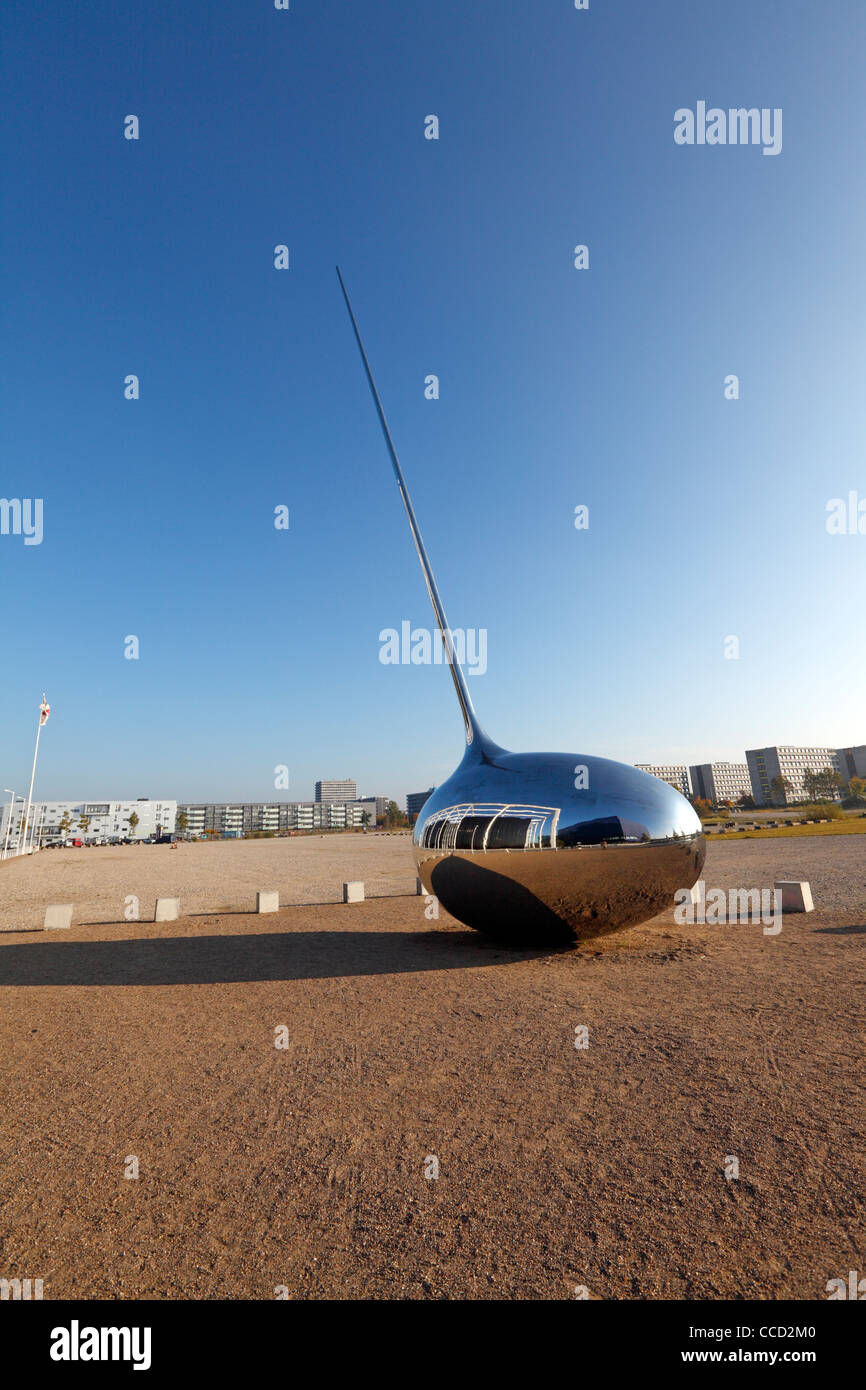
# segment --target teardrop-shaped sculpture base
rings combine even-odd
[[[571,944],[640,923],[671,906],[678,888],[687,890],[699,879],[707,848],[698,816],[683,796],[668,784],[628,765],[584,755],[552,754],[511,754],[486,741],[482,748],[470,748],[457,771],[429,797],[418,817],[412,842],[418,873],[426,890],[453,916],[470,927],[513,945]]]

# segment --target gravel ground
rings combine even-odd
[[[168,845],[135,845],[53,850],[0,862],[0,931],[42,928],[46,903],[73,903],[73,923],[119,922],[125,920],[125,902],[128,894],[139,898],[139,916],[144,920],[153,920],[156,897],[180,897],[183,914],[254,910],[256,890],[279,890],[281,905],[341,902],[343,881],[364,880],[368,896],[413,893],[416,877],[408,834],[343,834],[317,837],[182,843],[175,849]]]
[[[862,1190],[866,909],[863,850],[858,840],[755,841],[711,846],[704,876],[709,887],[763,887],[778,876],[810,878],[817,908],[766,937],[759,926],[677,927],[671,914],[571,952],[507,951],[445,917],[427,921],[423,897],[387,897],[357,905],[297,906],[267,917],[239,914],[77,927],[62,933],[7,932],[0,941],[0,1037],[3,1059],[0,1135],[0,1277],[43,1278],[46,1298],[272,1298],[284,1287],[291,1298],[573,1298],[580,1287],[592,1298],[822,1299],[828,1279],[866,1268]],[[87,912],[141,883],[154,896],[160,856],[192,904],[243,901],[252,886],[281,886],[258,872],[276,849],[289,856],[285,891],[300,890],[302,858],[311,896],[357,875],[391,893],[415,880],[405,840],[349,837],[320,841],[225,844],[182,850],[130,849],[118,880],[110,851],[69,851]],[[3,890],[32,874],[32,897],[62,897],[63,853],[0,869]],[[574,1048],[577,1027],[588,1028],[588,1048]]]
[[[148,845],[52,850],[0,863],[0,931],[42,928],[46,903],[73,903],[73,924],[124,922],[127,895],[137,896],[141,920],[153,920],[156,897],[179,897],[184,915],[251,911],[257,889],[277,889],[283,905],[341,902],[343,881],[362,879],[369,897],[413,894],[416,876],[408,834],[346,835],[283,839],[184,843],[176,850],[168,846]],[[771,887],[775,878],[810,880],[815,901],[832,910],[866,911],[866,837],[816,837],[710,843],[704,877],[709,887]]]
[[[708,887],[772,888],[774,880],[805,880],[810,883],[816,908],[831,912],[848,912],[866,919],[866,837],[855,835],[744,840],[727,843],[710,842],[703,875]]]

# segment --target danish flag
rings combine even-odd
[[[46,723],[50,714],[50,707],[47,701],[44,692],[43,697],[40,707],[40,727]]]

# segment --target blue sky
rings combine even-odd
[[[38,795],[272,800],[275,765],[290,767],[289,798],[311,798],[316,777],[354,776],[364,793],[402,795],[445,779],[462,754],[462,721],[444,668],[380,663],[380,630],[432,623],[425,591],[333,270],[341,262],[452,626],[487,629],[488,671],[468,679],[481,720],[498,743],[654,762],[742,758],[744,748],[778,742],[842,745],[864,741],[866,535],[828,535],[827,500],[866,490],[863,442],[866,9],[838,0],[829,17],[812,3],[603,3],[578,13],[567,0],[349,4],[295,0],[286,14],[265,0],[6,3],[2,19],[4,237],[0,496],[44,499],[43,544],[0,535],[0,775],[25,793],[40,694],[46,689],[53,713],[42,739]],[[783,108],[783,151],[674,144],[674,110],[697,104]],[[590,270],[573,269],[575,244],[590,246]],[[290,270],[274,269],[274,245],[290,246]],[[126,374],[140,376],[140,400],[123,399]],[[140,140],[123,139],[127,114],[140,116]],[[590,506],[589,530],[573,528],[575,505]],[[740,376],[740,400],[723,398],[727,374]],[[440,376],[440,400],[424,399],[427,374]],[[290,530],[273,529],[277,505],[290,507]],[[424,139],[424,117],[439,117],[440,140]],[[139,637],[140,660],[123,658],[127,635]],[[724,659],[727,636],[739,637],[740,659]]]

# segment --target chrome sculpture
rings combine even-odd
[[[603,758],[577,754],[508,752],[490,739],[478,722],[343,278],[336,269],[412,534],[464,720],[466,751],[456,771],[430,795],[417,818],[413,836],[414,857],[423,885],[453,917],[481,932],[513,944],[572,944],[644,921],[669,906],[677,889],[688,888],[699,879],[707,847],[694,808],[674,787],[634,767]]]

